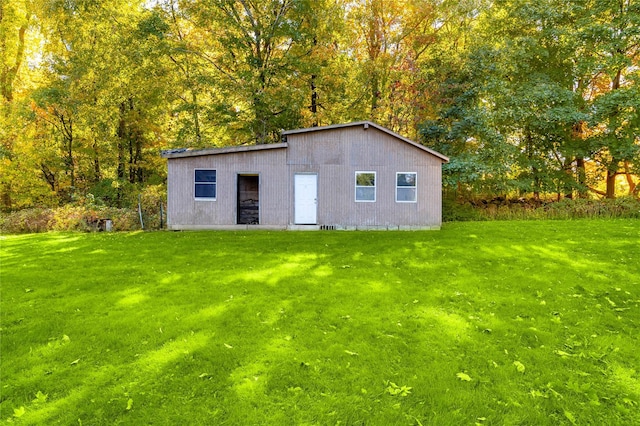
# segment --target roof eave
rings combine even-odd
[[[250,145],[237,146],[220,148],[212,148],[192,150],[191,149],[172,151],[170,150],[161,152],[161,157],[169,159],[178,158],[194,157],[212,155],[218,155],[236,153],[259,151],[266,150],[288,148],[288,143],[278,143],[276,144]]]

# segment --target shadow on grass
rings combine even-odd
[[[3,241],[2,334],[2,418],[26,424],[67,423],[150,423],[166,424],[207,422],[235,424],[288,423],[460,424],[484,418],[495,423],[555,424],[569,421],[630,422],[637,420],[638,390],[638,294],[637,247],[629,240],[640,236],[633,223],[503,223],[495,224],[461,224],[437,233],[250,233],[52,234],[11,238]],[[390,383],[411,388],[405,396],[396,395]]]

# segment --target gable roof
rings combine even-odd
[[[289,130],[281,132],[283,136],[312,132],[322,131],[360,126],[367,130],[370,126],[416,148],[421,150],[434,156],[445,162],[450,162],[448,157],[436,151],[417,143],[371,121],[359,121],[350,123],[308,128]],[[161,156],[168,159],[175,158],[195,157],[200,156],[215,155],[276,149],[287,148],[288,144],[284,143],[253,145],[231,146],[232,147],[197,149],[178,149],[162,151]]]
[[[282,136],[304,133],[337,129],[360,126],[367,130],[370,127],[375,128],[408,144],[439,158],[444,162],[449,162],[449,158],[446,156],[436,151],[415,142],[371,121],[361,121],[349,123],[332,125],[283,131]]]

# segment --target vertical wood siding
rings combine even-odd
[[[260,225],[286,226],[288,222],[287,211],[283,206],[289,205],[288,179],[285,163],[286,149],[268,150],[193,157],[173,158],[168,161],[168,226],[172,229],[179,229],[185,227],[204,227],[218,225],[234,225],[237,221],[237,174],[258,174],[260,182]],[[215,201],[206,201],[194,200],[194,172],[196,168],[213,169],[217,170],[217,195]]]
[[[237,224],[237,174],[259,174],[260,186],[260,224],[285,227],[294,224],[294,173],[316,173],[318,177],[318,225],[346,227],[436,227],[441,225],[442,205],[441,159],[373,127],[354,126],[291,134],[287,136],[288,148],[177,158],[168,160],[168,224],[170,228],[201,227]],[[195,201],[194,196],[194,172],[196,168],[217,169],[217,201]],[[376,171],[376,202],[355,202],[355,171]],[[417,203],[396,203],[396,172],[417,172]]]
[[[302,172],[314,172],[318,174],[318,224],[350,227],[441,226],[442,189],[441,170],[442,161],[434,156],[374,128],[365,129],[359,126],[288,135],[287,163],[289,167],[289,175]],[[417,203],[399,203],[395,202],[396,172],[417,172]],[[376,171],[376,202],[355,202],[355,175],[356,171]],[[289,216],[293,217],[293,206],[290,206]]]

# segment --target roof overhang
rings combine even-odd
[[[346,128],[351,127],[363,127],[365,130],[371,127],[390,135],[400,140],[440,159],[444,162],[449,162],[449,158],[446,156],[436,151],[417,143],[371,121],[361,121],[349,123],[315,127],[283,131],[282,136],[297,134]]]
[[[161,156],[168,159],[177,158],[194,157],[212,155],[216,155],[238,153],[258,151],[287,148],[289,144],[285,143],[279,143],[275,144],[247,145],[229,147],[200,149],[195,150],[189,149],[184,149],[168,150],[162,151]]]

